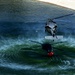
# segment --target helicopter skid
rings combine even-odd
[[[54,37],[52,36],[45,36],[45,39],[56,40],[63,39],[63,36],[62,35],[58,35]]]

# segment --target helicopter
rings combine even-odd
[[[60,35],[56,36],[57,27],[57,23],[53,20],[57,19],[68,16],[73,15],[73,12],[72,14],[62,15],[64,16],[56,17],[51,19],[49,18],[45,24],[45,31],[48,35],[49,33],[49,36],[45,36],[45,39],[53,39],[53,40],[58,38],[59,39],[64,37],[62,36],[58,36]],[[50,37],[50,35],[51,35],[51,36]]]

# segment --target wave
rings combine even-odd
[[[46,40],[43,38],[39,39],[41,38],[36,38],[34,41],[34,38],[30,39],[28,37],[28,39],[24,37],[19,37],[15,39],[11,38],[1,38],[0,41],[0,47],[1,45],[0,50],[0,67],[4,67],[17,70],[28,70],[35,71],[33,70],[37,71],[52,72],[66,70],[71,69],[75,69],[75,59],[74,61],[75,55],[75,39],[71,37],[61,39],[61,40],[54,41],[54,42],[47,40]],[[43,50],[42,49],[41,44],[45,43],[47,42],[49,43],[53,45],[51,46],[55,48],[54,49],[55,56],[51,57],[52,58],[48,57],[47,58],[47,53]]]

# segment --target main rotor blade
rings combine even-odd
[[[69,14],[61,16],[54,18],[52,18],[52,20],[62,18],[68,16],[73,15],[73,13],[71,14]]]
[[[39,44],[43,44],[41,43],[36,41],[30,40],[31,42]]]

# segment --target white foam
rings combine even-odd
[[[53,72],[53,71],[58,71],[59,70],[75,69],[75,66],[70,65],[70,61],[64,61],[66,63],[62,65],[58,65],[59,66],[45,67],[43,69],[41,66],[45,65],[45,64],[42,64],[40,66],[39,65],[26,65],[26,64],[12,63],[12,62],[9,62],[5,60],[0,60],[1,62],[0,62],[0,67],[6,67],[6,68],[15,69],[15,70],[35,70],[35,71],[44,71],[44,72],[50,72],[50,71]],[[47,65],[47,64],[46,65]]]
[[[29,70],[42,71],[50,71],[48,72],[52,71],[61,70],[59,67],[59,66],[46,67],[42,68],[41,66],[45,65],[46,64],[34,65],[29,65],[23,64],[13,63],[8,61],[4,59],[0,59],[0,67],[4,67],[17,70]],[[57,69],[57,67],[58,67],[58,68]]]
[[[16,45],[20,45],[25,43],[25,41],[24,40],[26,39],[19,39],[21,38],[17,39],[2,39],[0,43],[0,50],[6,50],[10,48],[15,46]]]
[[[57,41],[60,43],[57,43],[58,45],[61,44],[60,45],[63,44],[66,46],[71,47],[75,47],[75,38],[71,37],[64,37],[64,38]],[[61,42],[62,42],[63,43],[61,43]]]
[[[37,66],[27,65],[22,65],[14,63],[1,63],[0,66],[9,68],[17,70],[36,70],[40,71],[47,70],[47,68],[38,68]]]
[[[67,42],[66,46],[67,45],[70,47],[74,47],[75,45],[75,39],[71,37],[67,37],[69,38],[65,38],[63,39]]]

